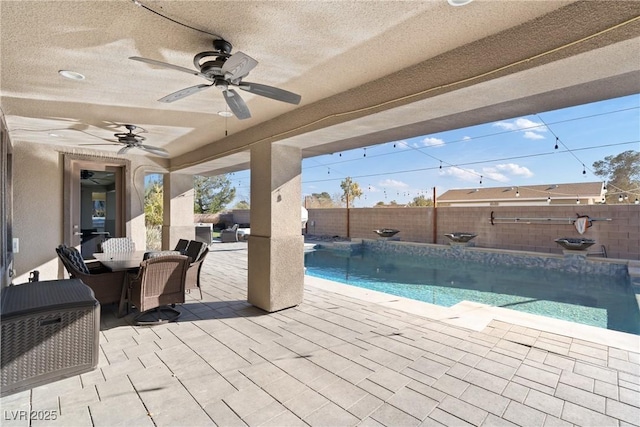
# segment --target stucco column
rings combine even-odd
[[[299,305],[303,298],[304,265],[303,250],[304,245],[301,230],[301,149],[269,143],[262,143],[251,148],[251,233],[248,244],[248,301],[255,306],[267,311],[272,312]]]
[[[173,249],[180,238],[191,240],[195,239],[194,214],[194,200],[193,175],[174,173],[163,174],[163,216],[162,239],[162,250],[168,250]]]

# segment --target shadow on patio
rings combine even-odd
[[[219,250],[214,246],[203,268],[203,301],[189,299],[178,322],[150,327],[134,327],[104,311],[100,341],[100,362],[97,370],[3,398],[1,402],[6,415],[18,410],[56,411],[58,425],[72,426],[123,425],[132,426],[182,426],[247,425],[251,426],[450,425],[510,425],[535,424],[618,425],[622,421],[634,424],[640,417],[637,388],[640,384],[640,354],[572,338],[569,330],[563,336],[495,320],[480,332],[453,326],[366,300],[327,291],[316,286],[306,286],[303,305],[268,315],[246,303],[247,258],[240,250]],[[3,426],[19,423],[4,419]]]

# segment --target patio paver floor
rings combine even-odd
[[[246,302],[247,258],[246,242],[213,245],[202,269],[203,301],[191,298],[180,308],[183,314],[178,322],[150,327],[130,326],[131,314],[119,320],[114,315],[115,307],[103,307],[100,343],[100,362],[97,370],[0,399],[3,426],[50,425],[77,426],[300,426],[535,425],[640,426],[640,350],[620,349],[563,334],[548,332],[495,319],[480,331],[442,322],[363,298],[332,292],[307,283],[303,305],[268,315]],[[55,421],[15,419],[17,414],[27,411],[55,411]]]

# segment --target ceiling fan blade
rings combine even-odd
[[[237,86],[243,90],[254,94],[280,101],[297,105],[301,100],[301,96],[292,92],[266,85],[255,83],[243,82]]]
[[[250,112],[245,102],[235,90],[231,89],[223,90],[224,97],[230,109],[236,117],[240,120],[247,119],[251,117]]]
[[[225,79],[232,81],[242,78],[249,74],[250,71],[258,65],[258,62],[254,59],[242,52],[237,52],[226,60],[221,70]]]
[[[127,153],[130,149],[134,148],[131,146],[126,146],[122,148],[116,153],[121,155]]]
[[[198,76],[205,78],[210,80],[206,75],[198,71],[179,66],[159,61],[151,59],[140,57],[129,57],[129,59],[150,64],[159,66],[179,71]]]
[[[213,85],[202,84],[182,89],[166,96],[157,101],[168,103],[176,101],[196,93],[212,86]]]
[[[165,157],[165,158],[169,157],[169,153],[164,149],[147,145],[140,145],[137,147],[159,157]]]

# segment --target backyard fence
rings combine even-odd
[[[448,244],[445,234],[456,232],[470,232],[478,235],[471,242],[479,247],[551,253],[562,253],[562,248],[553,240],[565,237],[581,237],[595,240],[596,244],[591,249],[597,252],[604,244],[609,258],[640,260],[640,205],[578,205],[470,207],[411,208],[407,207],[364,208],[350,208],[308,209],[307,235],[331,237],[378,239],[373,230],[387,228],[401,230],[393,239],[410,242]],[[236,223],[250,223],[250,210],[235,210],[215,219]],[[589,216],[591,226],[580,236],[573,222],[579,216]],[[491,222],[492,213],[494,218],[493,226]]]

